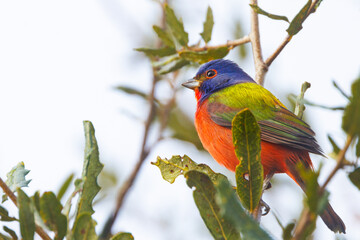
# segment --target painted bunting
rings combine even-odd
[[[201,66],[194,78],[184,83],[183,86],[194,90],[197,102],[197,110],[195,114],[195,126],[201,141],[204,147],[218,163],[230,170],[234,171],[239,162],[235,154],[232,138],[232,120],[239,111],[246,108],[250,110],[259,124],[261,135],[261,160],[264,171],[264,176],[271,176],[276,173],[285,173],[289,176],[305,191],[306,187],[298,171],[297,164],[301,163],[305,169],[313,170],[313,168],[309,153],[324,155],[314,136],[314,132],[310,128],[308,124],[303,121],[286,108],[273,94],[258,84],[236,64],[232,61],[220,59],[211,61]],[[328,228],[335,232],[345,233],[345,224],[328,203],[321,216]]]

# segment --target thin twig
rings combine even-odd
[[[352,142],[353,138],[352,136],[348,136],[344,147],[339,153],[337,159],[337,163],[336,165],[323,184],[320,189],[320,193],[323,193],[326,187],[331,180],[340,168],[342,168],[345,160],[345,157],[346,153]]]
[[[286,36],[286,37],[280,45],[274,52],[271,56],[266,59],[265,63],[267,67],[269,67],[275,59],[281,52],[284,48],[291,40],[293,36],[289,35]],[[303,19],[302,23],[304,22],[309,15],[315,12],[315,6],[322,0],[314,0],[310,6],[310,7],[306,15]]]
[[[290,41],[292,37],[293,36],[287,35],[283,42],[280,45],[271,56],[266,59],[265,64],[269,67],[275,59],[280,53],[284,48]]]
[[[230,49],[232,49],[240,45],[250,42],[250,38],[249,36],[245,36],[239,39],[226,41],[228,42],[227,43],[213,46],[195,47],[189,47],[188,51],[189,50],[196,52],[207,51],[205,50],[215,49],[223,47],[227,47]]]
[[[147,141],[150,127],[154,117],[155,113],[154,95],[157,78],[154,74],[151,91],[149,97],[150,109],[145,123],[144,134],[142,142],[141,151],[139,156],[138,161],[129,177],[123,184],[118,194],[115,208],[111,215],[108,219],[105,224],[102,232],[99,239],[107,239],[111,233],[111,229],[118,215],[119,211],[122,206],[124,202],[125,197],[132,186],[144,161],[149,154],[149,150],[146,146]],[[155,69],[154,72],[155,74]]]
[[[4,192],[11,200],[15,205],[16,207],[17,205],[17,197],[15,195],[3,180],[0,177],[0,186],[3,190]],[[35,230],[36,232],[42,239],[47,240],[51,240],[51,239],[47,233],[39,226],[36,223],[35,225]]]
[[[258,84],[263,85],[264,81],[265,75],[268,69],[267,65],[265,64],[263,60],[261,46],[259,28],[258,13],[253,10],[255,9],[251,8],[250,10],[251,16],[251,26],[250,37],[252,48],[253,55],[254,59],[255,71],[256,71],[255,80]],[[257,5],[257,0],[250,0],[250,4],[255,5]]]

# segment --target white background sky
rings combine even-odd
[[[160,9],[154,1],[146,0],[133,1],[97,0],[61,1],[0,1],[0,176],[4,179],[7,172],[20,161],[24,161],[32,182],[26,191],[30,194],[38,189],[42,191],[58,189],[60,183],[72,172],[79,176],[82,168],[84,138],[82,120],[91,120],[95,127],[102,161],[105,165],[105,169],[116,173],[121,183],[128,175],[137,160],[143,129],[141,124],[146,115],[147,108],[143,101],[117,92],[114,87],[121,84],[133,86],[145,91],[149,91],[151,76],[150,63],[141,54],[134,52],[132,48],[143,47],[145,36],[155,37],[150,26],[156,24]],[[360,74],[360,3],[355,0],[342,1],[326,0],[321,5],[317,12],[308,18],[302,31],[296,36],[275,61],[268,72],[265,86],[285,102],[285,93],[298,93],[302,82],[311,82],[312,86],[306,95],[307,99],[331,106],[345,105],[346,101],[332,86],[331,80],[336,80],[345,91],[350,92],[351,82]],[[149,164],[159,155],[163,157],[186,153],[196,161],[208,163],[216,171],[227,172],[224,168],[217,166],[205,153],[198,153],[192,145],[173,140],[166,140],[152,151],[127,199],[113,230],[132,232],[137,240],[146,239],[211,239],[210,235],[202,222],[192,199],[192,194],[181,177],[172,186],[163,180],[157,168]],[[182,16],[185,27],[189,32],[191,44],[199,39],[208,4],[213,8],[215,22],[213,44],[220,44],[231,38],[230,26],[235,18],[243,20],[244,32],[248,32],[249,8],[246,1],[190,1],[174,1],[178,16]],[[360,193],[348,182],[345,172],[337,174],[329,186],[331,203],[347,225],[346,239],[356,239],[360,234],[360,206]],[[285,176],[280,176],[287,182],[265,195],[265,200],[285,224],[299,215],[303,193]],[[307,115],[320,143],[327,153],[331,150],[325,135],[329,133],[340,143],[344,142],[345,137],[340,128],[342,114],[308,107]],[[286,35],[287,23],[260,18],[264,57],[272,53]],[[291,19],[306,1],[273,0],[259,2],[260,6],[270,12],[285,15]],[[103,205],[97,206],[95,216],[100,230],[114,203],[115,191]],[[185,89],[181,95],[187,112],[193,116],[195,109],[195,101],[191,91]],[[281,232],[271,213],[263,219],[263,226],[280,239]],[[319,219],[315,239],[332,239],[333,235]],[[316,167],[321,160],[326,163],[321,176],[322,181],[333,167],[334,161],[313,156]],[[253,77],[254,70],[252,61],[238,62]],[[193,69],[184,74],[182,81],[192,77],[197,70]],[[158,92],[158,96],[166,96],[165,92]]]

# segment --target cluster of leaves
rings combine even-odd
[[[95,136],[95,131],[92,123],[88,121],[84,121],[85,139],[85,153],[83,170],[81,178],[75,180],[74,185],[74,190],[64,205],[61,202],[63,196],[72,183],[73,175],[69,176],[64,183],[57,194],[51,191],[42,193],[36,192],[33,196],[29,196],[20,188],[27,187],[30,180],[26,180],[25,177],[29,171],[25,169],[24,164],[20,163],[9,172],[6,183],[10,191],[16,191],[17,197],[17,206],[19,210],[19,217],[9,216],[8,210],[4,206],[0,206],[0,221],[5,222],[18,221],[20,226],[21,239],[28,240],[34,239],[34,234],[39,229],[45,229],[53,233],[55,240],[67,239],[84,240],[99,239],[95,231],[96,222],[92,217],[94,212],[93,207],[93,201],[100,189],[97,183],[97,179],[103,167],[99,160],[99,154],[97,142]],[[0,232],[0,239],[19,239],[15,231],[4,225],[3,229],[8,235]],[[121,232],[112,237],[112,240],[129,240],[134,239],[130,233],[123,233]],[[77,203],[72,205],[72,200],[76,195],[78,198]],[[71,211],[72,206],[75,205],[75,209]],[[5,202],[7,198],[2,197]]]
[[[189,41],[188,34],[185,30],[182,20],[176,17],[173,9],[169,5],[165,4],[164,8],[166,23],[166,28],[164,29],[158,26],[152,26],[155,32],[161,41],[163,46],[159,48],[138,48],[137,51],[143,52],[152,59],[156,60],[154,66],[160,68],[159,73],[162,74],[170,73],[190,64],[192,62],[201,64],[211,60],[225,57],[228,53],[230,49],[226,46],[208,49],[206,47],[202,48],[199,48],[200,40],[197,45],[189,46]],[[208,7],[205,21],[203,31],[200,35],[205,43],[206,44],[210,42],[214,23],[212,9]]]
[[[236,169],[237,192],[235,192],[228,180],[224,175],[218,173],[214,173],[207,165],[194,163],[188,156],[174,156],[170,159],[161,159],[159,156],[156,163],[152,163],[160,169],[163,178],[172,184],[178,176],[182,175],[187,179],[187,183],[190,188],[194,190],[193,194],[195,202],[199,210],[200,214],[214,239],[248,239],[271,239],[268,233],[261,228],[252,216],[248,215],[247,210],[251,215],[258,208],[262,193],[263,181],[263,170],[260,157],[260,129],[252,113],[247,108],[237,114],[233,121],[233,132],[234,143],[237,149],[236,153],[241,162]]]

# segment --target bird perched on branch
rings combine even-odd
[[[289,176],[305,191],[306,186],[298,171],[297,164],[301,163],[305,169],[313,170],[312,163],[308,153],[324,155],[315,138],[314,133],[307,124],[290,111],[270,92],[258,84],[237,65],[232,61],[220,59],[211,61],[201,66],[194,78],[184,83],[183,86],[194,90],[197,102],[197,110],[195,116],[195,125],[201,141],[204,147],[218,163],[234,172],[239,162],[235,154],[232,138],[232,120],[239,111],[248,108],[254,116],[260,127],[261,135],[261,159],[265,177],[277,173],[285,173]],[[328,203],[321,216],[328,228],[335,232],[345,233],[345,224]]]

